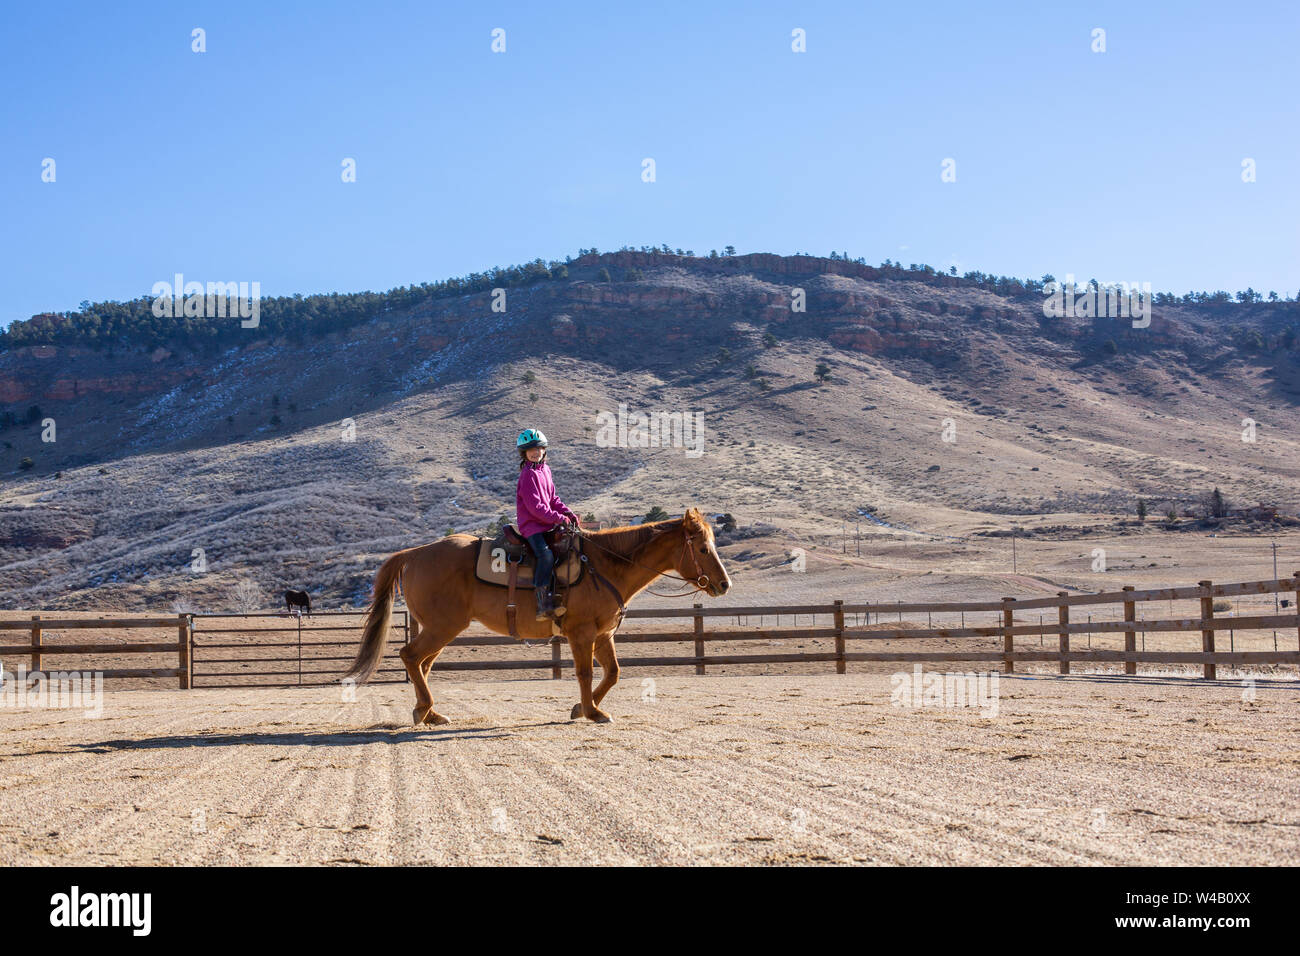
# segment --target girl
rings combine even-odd
[[[520,454],[520,473],[517,486],[517,530],[528,542],[536,558],[533,582],[537,598],[536,621],[557,618],[551,586],[551,577],[554,565],[554,555],[545,540],[544,533],[557,525],[568,521],[581,528],[580,520],[557,495],[551,472],[545,461],[547,439],[543,433],[534,429],[527,429],[519,434],[516,444]]]

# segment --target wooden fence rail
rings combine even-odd
[[[826,662],[843,675],[849,662],[981,661],[1002,664],[1003,673],[1013,673],[1017,662],[1056,662],[1060,673],[1068,675],[1072,662],[1120,662],[1126,674],[1135,675],[1138,663],[1201,664],[1203,678],[1215,679],[1218,665],[1300,663],[1300,571],[1291,578],[1217,585],[1205,580],[1195,586],[1082,594],[1059,592],[1053,597],[921,604],[847,603],[723,607],[635,608],[627,611],[627,619],[691,620],[691,630],[619,633],[619,645],[691,645],[686,655],[621,658],[620,667],[692,666],[699,675],[710,665]],[[333,683],[351,659],[360,635],[360,612],[316,612],[305,629],[301,620],[282,612],[275,614],[186,614],[163,617],[68,619],[56,617],[0,620],[0,631],[28,631],[28,643],[0,645],[0,657],[29,657],[32,671],[40,671],[44,657],[176,653],[176,668],[113,669],[99,672],[106,678],[175,677],[183,690],[195,686],[196,663],[204,686],[223,686],[226,679],[273,678],[283,684]],[[49,644],[41,638],[47,630],[176,629],[176,639],[163,642]],[[435,671],[547,669],[558,679],[564,666],[561,638],[551,639],[548,658],[435,662]],[[1215,649],[1217,633],[1265,629],[1292,630],[1295,650],[1245,651]],[[881,627],[879,615],[980,613],[997,612],[1001,623],[986,626]],[[1214,598],[1288,593],[1293,613],[1216,617]],[[708,654],[708,643],[804,640],[833,640],[833,650],[751,654]],[[1001,649],[976,646],[935,651],[870,650],[871,642],[1001,638]],[[1200,650],[1138,650],[1137,632],[1148,633],[1200,633]],[[1151,601],[1199,601],[1198,616],[1138,618],[1137,606]],[[1071,637],[1080,634],[1123,634],[1123,650],[1074,648]],[[777,617],[777,627],[706,629],[706,618]],[[1108,604],[1123,608],[1119,621],[1072,620],[1070,609]],[[455,642],[462,647],[519,646],[507,637],[472,635]],[[1016,649],[1015,639],[1056,636],[1055,650]],[[1016,622],[1018,611],[1057,608],[1056,621]],[[407,642],[418,633],[417,623],[398,608],[395,624]],[[391,679],[407,679],[392,648],[380,673]],[[236,618],[284,618],[287,626],[239,627]],[[846,626],[847,614],[879,616],[875,627]],[[810,615],[808,626],[780,627],[780,616]],[[316,618],[349,617],[357,621],[316,626]],[[257,642],[230,639],[250,633],[273,639]],[[339,634],[340,640],[302,640],[306,636]],[[242,670],[211,670],[208,665],[242,665]],[[267,657],[237,656],[252,651],[270,651]],[[815,624],[818,615],[830,618],[830,627]],[[288,665],[290,669],[261,669],[260,665]],[[340,648],[336,657],[318,651]]]
[[[28,620],[0,620],[0,631],[30,630],[30,643],[23,645],[0,645],[0,658],[8,656],[30,656],[29,672],[40,672],[46,656],[89,656],[131,654],[177,654],[176,668],[130,668],[92,669],[106,679],[145,678],[176,678],[180,689],[189,689],[191,685],[191,619],[189,615],[180,614],[167,617],[107,618],[89,619],[44,618],[35,614]],[[166,642],[50,644],[44,642],[44,632],[57,630],[157,629],[176,629],[177,639]],[[83,666],[70,669],[83,670],[91,669]]]

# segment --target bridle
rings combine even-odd
[[[683,529],[685,537],[683,548],[682,559],[689,553],[696,573],[694,581],[675,575],[666,575],[683,581],[694,586],[692,591],[673,596],[688,596],[701,591],[706,591],[710,583],[708,576],[704,572],[695,556],[694,541],[694,534],[686,531],[683,523]],[[676,563],[679,567],[685,560],[680,560]]]

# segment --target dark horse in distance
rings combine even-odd
[[[292,612],[296,606],[305,609],[307,614],[311,614],[311,607],[310,596],[306,591],[286,590],[284,596],[288,611]]]

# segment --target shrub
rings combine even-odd
[[[241,579],[232,590],[232,601],[236,610],[247,613],[257,610],[261,605],[261,594],[260,589],[256,583],[249,579]]]

